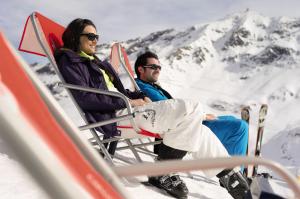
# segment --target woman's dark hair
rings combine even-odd
[[[137,58],[134,66],[135,68],[135,72],[137,76],[137,78],[140,78],[140,74],[138,70],[138,67],[141,66],[145,66],[147,63],[147,59],[150,58],[154,58],[158,60],[158,56],[155,53],[148,51],[138,56],[138,58]]]
[[[78,52],[79,51],[80,35],[83,31],[86,26],[90,25],[94,27],[96,30],[96,27],[92,21],[88,19],[85,19],[77,18],[70,23],[65,30],[62,36],[63,44],[64,42],[64,48],[67,48],[73,50],[74,52]]]

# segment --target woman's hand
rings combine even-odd
[[[146,97],[144,97],[144,101],[148,103],[152,102],[152,100],[150,98]]]
[[[149,102],[144,101],[146,100],[140,99],[135,99],[133,100],[129,100],[129,101],[131,105],[131,106],[135,107],[138,106],[142,106],[148,103]]]
[[[218,118],[213,114],[207,114],[206,113],[205,120],[209,121],[210,120],[214,120]]]

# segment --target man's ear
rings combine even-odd
[[[138,66],[138,69],[139,73],[144,73],[144,68],[142,66]]]

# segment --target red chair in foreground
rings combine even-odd
[[[24,64],[18,56],[13,52],[12,48],[0,32],[0,51],[1,55],[0,64],[0,121],[1,135],[12,147],[21,161],[30,172],[45,189],[48,194],[54,198],[121,198],[126,197],[125,192],[120,184],[118,179],[108,166],[88,144],[80,139],[75,129],[70,122],[62,117],[55,117],[55,115],[61,115],[59,107],[43,84],[37,78],[28,65]],[[43,100],[48,97],[47,103]],[[73,139],[69,138],[71,132]],[[77,144],[83,148],[84,150],[80,149]],[[90,164],[94,161],[94,165]]]

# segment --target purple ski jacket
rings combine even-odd
[[[118,76],[110,64],[106,61],[100,61],[97,57],[93,60],[80,56],[76,53],[70,50],[62,49],[57,52],[55,56],[59,69],[66,83],[108,91],[106,83],[100,68],[108,74],[114,85],[119,91],[131,99],[135,99],[144,98],[145,96],[142,92],[138,91],[132,92],[128,90],[125,90]],[[82,91],[71,90],[72,95],[85,114],[87,119],[91,123],[110,119],[115,117],[115,111],[125,108],[125,104],[123,100],[119,98]],[[116,123],[113,123],[97,128],[97,130],[104,134],[106,139],[119,134],[116,127]]]

